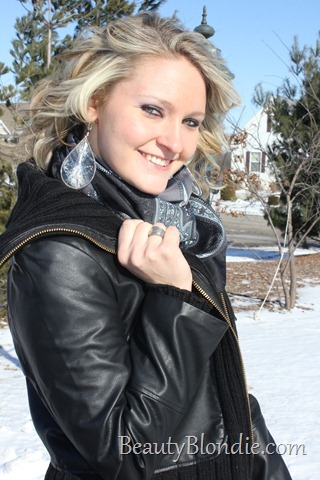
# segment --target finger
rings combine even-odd
[[[142,220],[138,219],[130,219],[128,220],[124,220],[120,228],[118,236],[118,240],[119,244],[125,245],[129,245],[131,242],[135,232],[137,228],[140,223],[144,223]]]
[[[162,245],[160,245],[164,248],[168,248],[179,247],[180,241],[180,234],[178,229],[174,226],[168,226],[166,230],[165,235],[163,238]]]
[[[157,245],[161,244],[166,232],[166,228],[164,224],[160,223],[156,223],[151,226],[151,227],[148,232],[148,244],[151,245]]]
[[[148,242],[149,238],[149,233],[153,225],[147,222],[141,222],[137,227],[134,233],[134,236],[132,237],[131,246],[143,246],[145,247]]]
[[[132,248],[131,246],[135,235],[136,231],[140,224],[145,223],[141,220],[131,219],[129,220],[125,220],[122,224],[119,231],[118,240],[118,244],[117,253],[120,263],[125,263],[127,260],[129,255]]]

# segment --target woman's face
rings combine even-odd
[[[93,151],[98,158],[104,162],[125,181],[145,193],[156,195],[164,191],[171,176],[179,170],[196,151],[199,133],[199,127],[205,116],[206,100],[206,89],[204,80],[198,70],[185,58],[170,59],[160,57],[146,59],[136,64],[130,79],[118,82],[113,89],[105,104],[91,104],[88,110],[90,120],[95,122],[89,136],[89,140]]]

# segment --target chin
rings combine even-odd
[[[166,189],[167,185],[168,182],[164,183],[160,184],[162,185],[149,185],[149,186],[145,184],[144,185],[140,185],[138,184],[134,185],[138,190],[144,193],[151,195],[156,196],[160,194]]]
[[[153,196],[157,196],[161,194],[165,189],[166,188],[158,189],[150,189],[145,188],[141,189],[138,189],[142,192]]]

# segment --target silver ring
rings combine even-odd
[[[157,226],[152,226],[148,234],[148,236],[154,236],[152,235],[161,236],[159,237],[163,238],[165,234],[165,230],[161,227]]]

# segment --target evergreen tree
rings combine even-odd
[[[6,222],[10,213],[15,197],[15,191],[13,187],[13,175],[12,168],[5,161],[0,158],[0,233],[4,230]],[[0,270],[0,323],[6,320],[7,313],[6,302],[6,275],[9,264]]]
[[[156,11],[163,2],[164,4],[164,0],[146,0],[139,3],[133,1],[121,0],[83,0],[79,9],[78,10],[78,19],[76,31],[80,30],[84,27],[93,25],[104,26],[114,19],[134,14],[143,11]]]
[[[12,167],[8,165],[5,161],[0,159],[0,233],[4,230],[4,226],[10,213],[15,196]]]
[[[315,47],[306,46],[300,48],[296,37],[290,52],[290,77],[286,79],[276,92],[264,92],[259,85],[256,90],[255,101],[266,110],[269,116],[273,132],[277,133],[277,139],[268,150],[269,166],[273,170],[280,192],[280,204],[278,208],[270,208],[266,209],[266,215],[272,226],[278,227],[282,230],[285,244],[288,248],[288,257],[285,261],[281,260],[280,271],[281,279],[285,297],[286,308],[290,309],[295,306],[296,297],[297,279],[294,253],[297,247],[306,242],[307,237],[311,235],[319,235],[320,227],[320,32]]]
[[[291,76],[285,80],[275,93],[264,92],[258,87],[255,98],[256,102],[264,107],[270,117],[272,129],[278,136],[268,153],[270,165],[273,169],[281,189],[280,207],[271,211],[271,216],[275,225],[284,231],[287,223],[288,203],[288,192],[292,203],[292,221],[293,235],[295,243],[307,235],[317,235],[320,230],[320,86],[320,35],[314,48],[305,46],[300,48],[296,37],[290,52],[290,70]]]
[[[27,101],[34,87],[38,81],[48,75],[54,68],[59,59],[59,55],[65,48],[69,47],[72,41],[82,28],[94,25],[104,26],[112,20],[119,17],[131,15],[139,11],[156,10],[165,0],[146,0],[139,3],[126,0],[19,0],[26,10],[26,14],[15,21],[16,38],[12,42],[12,48],[10,52],[13,58],[12,71],[15,78],[15,87],[11,86],[5,88],[0,86],[0,102],[10,101],[15,93],[19,93],[20,100]],[[0,76],[4,74],[0,68]]]
[[[8,67],[2,62],[0,62],[0,118],[4,113],[4,109],[3,111],[2,105],[7,106],[5,107],[10,107],[11,103],[11,100],[14,96],[16,94],[16,90],[14,86],[10,84],[6,86],[2,80],[2,77],[8,74],[10,71],[9,67]]]
[[[76,9],[81,4],[81,0],[62,0],[58,1],[50,0],[20,0],[20,3],[24,5],[26,10],[26,14],[20,18],[17,18],[15,25],[16,37],[12,42],[12,48],[10,52],[13,58],[12,70],[15,76],[15,82],[19,91],[21,100],[27,101],[30,93],[38,81],[49,74],[53,69],[57,60],[57,57],[63,48],[70,45],[72,37],[66,33],[61,40],[58,33],[61,29],[63,34],[66,28],[77,19]]]

